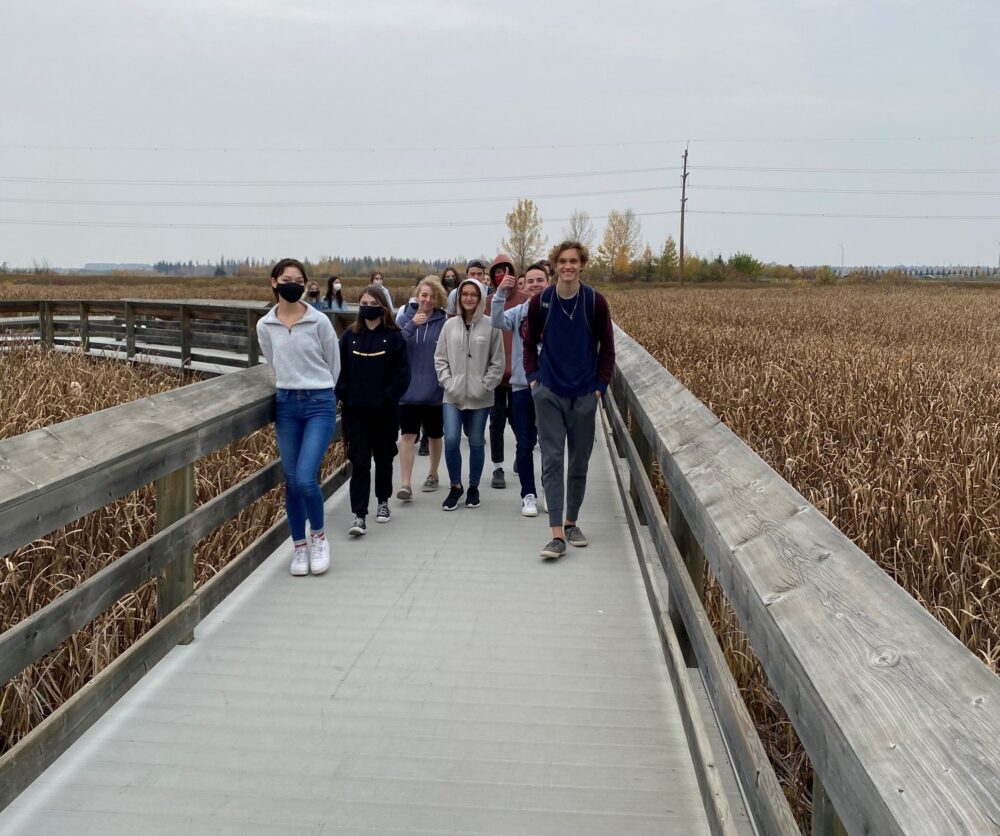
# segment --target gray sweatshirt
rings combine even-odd
[[[511,369],[510,382],[512,389],[517,390],[524,389],[528,387],[523,361],[523,344],[521,334],[521,324],[527,316],[529,300],[504,311],[506,300],[506,291],[498,289],[491,297],[491,322],[493,327],[506,331],[512,332],[511,355]]]
[[[333,389],[340,374],[339,346],[334,328],[327,316],[308,305],[304,305],[305,311],[301,319],[289,329],[276,317],[277,304],[257,324],[257,334],[262,353],[275,373],[277,388],[296,390]]]
[[[493,390],[498,386],[504,373],[505,357],[502,336],[484,315],[485,298],[481,295],[474,318],[468,329],[461,315],[452,317],[445,322],[438,339],[434,357],[437,378],[444,392],[443,401],[462,410],[490,407],[494,402]],[[465,279],[459,288],[468,283],[480,284],[474,280]]]

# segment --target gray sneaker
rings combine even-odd
[[[564,531],[567,543],[575,547],[584,547],[588,545],[588,541],[580,528],[575,525],[570,525],[565,527]]]
[[[560,539],[554,538],[541,550],[540,554],[542,558],[549,559],[557,559],[566,554],[566,543]]]
[[[397,493],[397,498],[402,501],[406,501],[407,502],[412,500],[412,491],[410,485],[404,485],[400,487]]]
[[[506,487],[504,472],[502,467],[496,467],[493,472],[491,482],[491,487],[495,489],[505,489]]]
[[[439,478],[435,475],[429,475],[423,484],[422,489],[423,492],[431,492],[436,491],[439,487]]]

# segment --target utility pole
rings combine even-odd
[[[686,145],[683,157],[682,190],[680,216],[679,268],[679,278],[682,283],[684,280],[685,237],[685,218],[686,190],[686,182],[688,175],[687,165],[688,159],[688,145]]]

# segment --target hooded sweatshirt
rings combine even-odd
[[[442,403],[443,392],[436,374],[434,356],[439,336],[447,319],[445,312],[440,309],[435,309],[423,325],[417,326],[412,322],[416,310],[408,303],[403,312],[399,323],[409,356],[410,366],[410,384],[400,401],[404,404],[438,405]]]
[[[510,384],[514,390],[520,390],[528,387],[523,358],[522,325],[527,316],[529,298],[525,295],[524,302],[512,304],[507,298],[505,291],[499,289],[491,298],[491,322],[493,327],[503,331],[505,342],[511,340],[511,350],[507,352],[508,364],[511,370]]]
[[[408,386],[410,373],[408,358],[404,341],[399,331],[390,329],[381,323],[372,330],[364,324],[359,334],[351,328],[346,329],[340,340],[340,350],[342,367],[335,391],[337,397],[347,408],[361,410],[375,410],[396,409],[400,398]]]
[[[492,407],[494,400],[493,392],[503,376],[504,354],[501,332],[493,328],[489,319],[483,315],[486,300],[479,282],[467,278],[458,287],[459,296],[467,284],[480,290],[480,298],[474,315],[468,327],[460,314],[449,319],[443,326],[434,355],[437,378],[444,391],[443,402],[453,405],[462,410]]]
[[[256,328],[261,352],[275,373],[277,388],[295,390],[331,389],[335,386],[340,372],[340,355],[335,331],[328,317],[307,304],[301,318],[289,329],[276,316],[277,304],[257,322]]]
[[[505,365],[504,374],[500,386],[512,386],[512,363],[515,354],[512,342],[513,334],[510,329],[504,329],[503,338],[505,353]],[[495,295],[498,291],[498,287],[495,275],[495,269],[501,265],[507,266],[511,274],[517,274],[511,258],[504,254],[498,254],[490,265],[489,272],[490,285]],[[504,309],[511,309],[529,300],[524,292],[515,288],[505,296]],[[521,386],[527,385],[525,380]],[[521,352],[517,352],[519,359]],[[520,375],[523,379],[523,370]],[[494,326],[498,327],[494,321]]]

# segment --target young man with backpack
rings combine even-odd
[[[604,296],[580,280],[589,256],[586,247],[577,241],[562,241],[549,254],[556,271],[556,282],[529,301],[523,345],[524,368],[534,402],[542,461],[542,477],[548,508],[552,539],[541,551],[542,558],[557,559],[566,553],[566,543],[581,548],[588,542],[577,522],[585,492],[588,467],[594,441],[598,404],[612,378],[614,367],[614,343],[611,316]],[[568,459],[564,488],[564,459]]]

